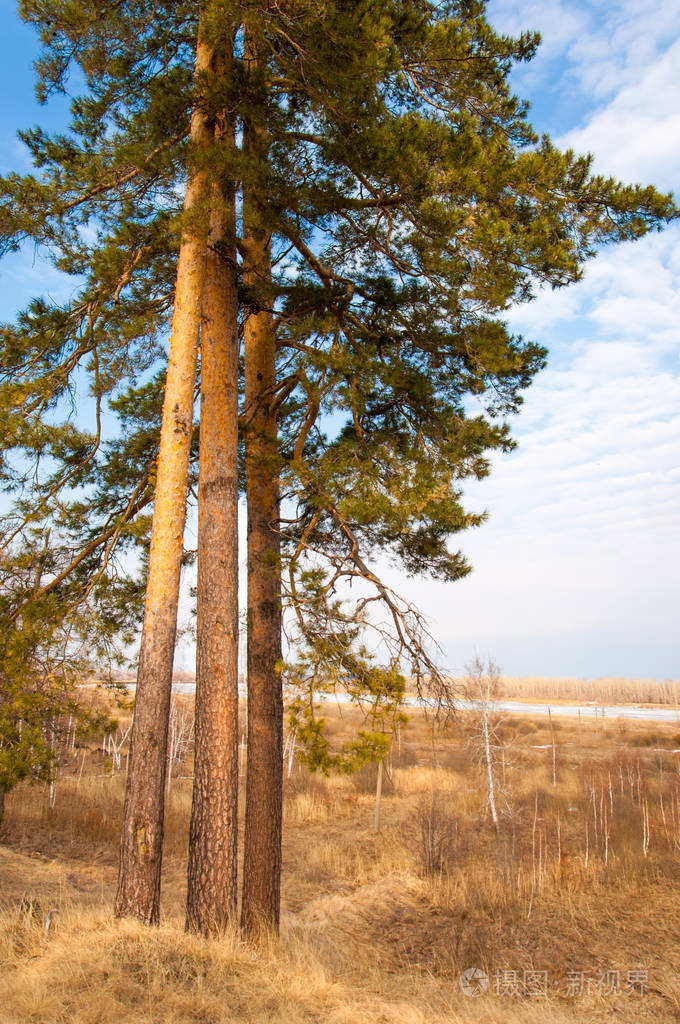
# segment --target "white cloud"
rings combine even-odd
[[[594,153],[596,170],[635,182],[653,182],[661,187],[670,188],[677,184],[680,161],[680,115],[677,99],[680,94],[680,39],[644,69],[636,69],[636,74],[585,124],[566,133],[557,141],[561,146]]]
[[[579,285],[561,292],[543,291],[533,303],[511,311],[512,327],[551,346],[549,366],[527,393],[524,410],[513,426],[521,447],[510,456],[495,458],[491,478],[465,488],[468,508],[489,508],[490,519],[478,530],[455,539],[475,568],[471,577],[451,587],[422,582],[404,584],[430,617],[450,668],[461,668],[475,650],[491,653],[507,672],[521,674],[680,676],[680,638],[676,624],[679,592],[676,569],[680,563],[680,270],[680,225],[668,230],[603,252],[590,266]]]
[[[520,5],[516,0],[494,0],[489,6],[489,16],[491,23],[497,31],[517,35],[524,31],[540,31],[542,38],[541,48],[533,63],[545,65],[551,60],[559,57],[577,40],[588,34],[592,30],[593,16],[587,5],[582,3],[564,3],[559,0],[531,0]]]
[[[517,0],[493,0],[489,7],[491,23],[501,31],[515,34],[528,29],[539,30],[543,39],[536,59],[520,71],[517,79],[534,91],[545,85],[577,91],[589,105],[600,103],[643,77],[666,50],[670,41],[675,40],[680,30],[680,8],[675,0],[661,0],[657,3],[641,3],[634,0],[549,0],[545,4],[536,0],[518,5]]]

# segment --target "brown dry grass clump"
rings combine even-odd
[[[178,766],[169,803],[161,928],[150,930],[111,918],[124,775],[98,750],[79,752],[58,782],[52,809],[45,791],[24,786],[8,797],[6,821],[0,836],[0,1019],[7,1024],[88,1024],[101,1021],[170,1024],[245,1022],[311,1022],[421,1024],[428,1022],[651,1022],[680,1020],[680,757],[672,747],[677,726],[565,720],[551,733],[548,721],[507,717],[500,729],[505,749],[496,769],[502,820],[496,833],[485,809],[484,776],[475,761],[470,717],[463,715],[443,730],[416,715],[395,746],[383,798],[383,828],[371,831],[374,777],[369,768],[355,778],[316,778],[296,764],[286,780],[283,907],[281,939],[256,950],[230,935],[215,943],[184,934],[183,907],[191,759]],[[490,989],[479,998],[466,997],[460,987],[460,973],[471,966],[486,970]],[[353,717],[345,712],[332,723],[338,740],[352,727]],[[628,984],[630,971],[646,971],[645,991]],[[572,971],[581,973],[583,992],[575,990]]]

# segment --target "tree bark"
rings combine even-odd
[[[222,934],[237,909],[238,781],[238,412],[239,364],[238,307],[235,242],[236,228],[233,182],[215,185],[203,297],[203,324],[201,334],[201,393],[198,504],[197,667],[194,782],[190,829],[186,929],[209,936]],[[225,146],[234,144],[234,123],[216,131]]]
[[[247,434],[246,443],[246,464],[248,519],[247,578],[248,582],[247,646],[248,704],[248,731],[242,927],[247,935],[254,936],[263,931],[278,929],[279,917],[282,827],[283,709],[281,686],[281,621],[279,503],[276,415],[271,409],[271,388],[274,381],[275,350],[270,314],[261,312],[247,318],[245,330]],[[260,246],[261,269],[269,265],[269,253]]]
[[[276,377],[276,347],[272,322],[271,257],[266,212],[254,195],[244,190],[243,206],[244,242],[243,280],[250,312],[245,321],[246,486],[248,513],[248,610],[247,614],[248,740],[243,894],[241,926],[246,935],[253,938],[279,927],[282,828],[283,710],[281,686],[281,637],[279,476],[276,411],[273,402]],[[266,121],[266,94],[257,28],[245,23],[244,52],[250,70],[253,96],[245,117],[243,143],[246,156],[257,167],[256,180],[263,179],[268,156]]]
[[[378,832],[380,828],[381,812],[382,783],[383,775],[383,759],[381,758],[378,763],[376,786],[376,793],[374,813],[374,831]]]
[[[115,916],[134,916],[147,923],[159,923],[160,889],[168,729],[181,561],[183,545],[201,301],[206,253],[206,232],[194,224],[186,229],[180,244],[167,375],[163,407],[147,588],[122,830],[118,887],[115,903]],[[187,212],[197,212],[209,197],[209,175],[205,169],[189,172],[184,207]],[[190,136],[194,147],[208,146],[213,136],[212,122],[198,106],[192,114]],[[199,31],[196,66],[197,77],[209,70],[214,52]]]
[[[490,740],[489,715],[489,704],[492,697],[488,685],[484,688],[480,687],[480,692],[482,699],[482,713],[484,752],[487,770],[487,775],[489,795],[489,805],[493,823],[495,828],[498,829],[498,817],[496,808],[494,779],[493,772],[493,763]]]

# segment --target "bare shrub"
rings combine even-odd
[[[496,700],[500,678],[500,670],[490,657],[484,661],[477,655],[467,667],[466,686],[465,694],[472,705],[472,732],[468,742],[474,757],[484,772],[487,801],[484,814],[488,808],[495,830],[499,828],[501,806],[509,812],[508,791],[506,783],[506,743],[499,729],[502,719]]]
[[[425,874],[430,875],[441,873],[448,867],[452,855],[454,841],[458,832],[456,819],[447,809],[440,795],[433,791],[428,800],[420,805],[415,814],[415,836],[416,854],[421,871]]]
[[[194,740],[194,710],[193,705],[184,699],[173,695],[172,699],[169,724],[168,758],[167,775],[167,793],[170,793],[173,774],[173,769],[178,769],[186,759],[193,748]]]

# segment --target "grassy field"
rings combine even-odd
[[[111,750],[93,746],[68,751],[54,793],[26,786],[9,795],[0,840],[0,1017],[7,1024],[93,1024],[100,1021],[216,1024],[229,1021],[418,1024],[422,1022],[652,1022],[680,1020],[680,727],[612,720],[547,722],[507,715],[498,727],[502,743],[495,767],[500,824],[493,829],[472,716],[463,713],[445,729],[435,727],[417,713],[393,749],[390,782],[385,782],[380,831],[373,831],[375,768],[370,765],[353,778],[318,778],[295,763],[286,781],[282,936],[264,949],[245,946],[232,934],[212,944],[183,933],[183,903],[191,769],[190,755],[175,766],[168,811],[161,928],[150,930],[111,918],[124,779],[124,746],[119,771]],[[459,980],[470,967],[483,971],[489,985],[480,996],[467,995]],[[357,724],[351,713],[329,710],[330,728],[338,740]]]
[[[680,705],[680,682],[672,680],[661,681],[645,679],[632,679],[613,677],[586,679],[571,677],[523,677],[501,676],[498,683],[497,698],[502,699],[529,702],[572,703],[616,705],[627,704],[649,706]],[[462,695],[466,692],[466,681],[464,677],[451,677],[452,684]]]
[[[680,705],[680,684],[674,680],[659,681],[644,679],[630,679],[614,677],[605,677],[588,680],[568,677],[558,679],[546,677],[501,677],[499,696],[508,699],[535,700],[607,704]]]

